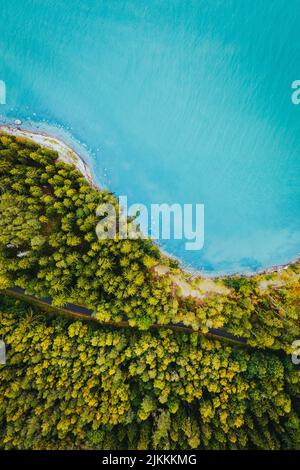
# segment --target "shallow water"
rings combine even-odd
[[[291,83],[300,77],[300,48],[299,43],[300,5],[299,0],[254,0],[250,2],[237,0],[163,0],[59,0],[12,0],[1,3],[0,78],[7,83],[7,104],[0,106],[1,119],[19,118],[32,121],[61,126],[90,148],[92,166],[98,182],[119,194],[128,196],[129,203],[205,203],[205,245],[202,251],[185,251],[183,241],[163,241],[163,248],[178,257],[186,264],[213,274],[252,271],[287,262],[297,257],[300,250],[300,192],[299,181],[300,159],[300,107],[291,103]]]

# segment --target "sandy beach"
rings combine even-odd
[[[92,171],[90,167],[77,152],[64,142],[64,141],[46,133],[24,129],[16,125],[15,126],[9,125],[0,125],[0,131],[12,135],[22,137],[29,139],[44,147],[57,152],[59,157],[58,160],[75,166],[94,188],[100,189],[94,179]]]

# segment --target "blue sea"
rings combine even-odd
[[[300,0],[61,0],[11,0],[1,3],[0,18],[0,79],[6,83],[7,104],[0,106],[1,122],[22,118],[24,127],[53,129],[85,147],[97,182],[119,195],[127,195],[129,203],[205,204],[205,242],[202,251],[186,251],[184,240],[161,241],[161,248],[180,259],[183,265],[212,275],[239,272],[252,272],[296,259],[300,250],[300,106],[292,105],[292,82],[300,78]]]

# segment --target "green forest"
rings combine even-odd
[[[0,337],[7,345],[7,365],[0,365],[0,446],[7,449],[300,449],[299,371],[291,362],[292,342],[300,337],[300,265],[296,263],[279,272],[259,274],[251,277],[233,276],[215,280],[225,288],[223,293],[209,292],[200,299],[183,296],[170,275],[158,276],[155,267],[163,263],[174,276],[183,272],[177,262],[166,258],[150,240],[98,240],[95,229],[100,218],[95,213],[100,203],[108,202],[117,206],[117,200],[111,192],[92,187],[75,167],[59,161],[56,153],[23,138],[0,134]],[[7,296],[11,287],[20,287],[28,294],[40,298],[51,297],[53,306],[62,307],[68,302],[91,308],[98,323],[87,323],[48,313]],[[210,328],[218,328],[244,339],[247,347],[231,346],[224,342],[205,337]],[[168,326],[180,324],[193,328],[194,334],[177,333],[167,328],[150,329],[152,325]],[[104,323],[129,321],[130,328],[114,328]]]
[[[1,323],[0,334],[8,345],[7,366],[0,366],[0,441],[5,449],[196,449],[294,449],[300,446],[299,404],[296,399],[300,391],[299,373],[295,370],[289,357],[272,352],[252,351],[231,347],[196,335],[177,334],[168,330],[155,332],[97,327],[61,318],[48,318],[42,313],[3,297],[1,304]]]

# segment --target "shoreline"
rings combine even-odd
[[[54,151],[58,153],[58,160],[75,166],[77,169],[94,189],[98,190],[102,189],[96,182],[90,165],[86,162],[80,154],[71,147],[71,145],[64,142],[63,138],[59,138],[44,131],[27,129],[18,124],[0,124],[0,131],[9,135],[26,138],[33,141],[39,145]],[[203,280],[210,280],[215,282],[234,277],[245,277],[249,278],[258,276],[269,275],[276,273],[280,273],[297,264],[300,260],[299,256],[294,260],[288,262],[288,263],[276,265],[253,272],[225,274],[218,273],[212,274],[185,266],[180,259],[170,254],[160,247],[159,243],[155,243],[162,254],[164,258],[172,259],[178,262],[180,271],[192,281]],[[166,264],[161,266],[171,269]],[[157,272],[158,275],[164,275],[161,273]]]
[[[63,139],[54,136],[42,131],[36,131],[23,128],[17,125],[12,125],[0,124],[0,131],[18,137],[23,137],[29,139],[42,146],[58,153],[58,160],[68,164],[74,165],[77,169],[87,180],[93,188],[100,190],[100,186],[96,182],[90,166],[69,144],[65,143]]]

